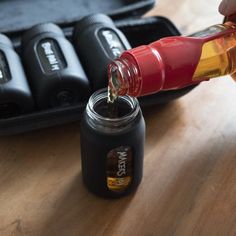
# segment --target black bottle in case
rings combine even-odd
[[[29,112],[34,109],[34,103],[30,89],[28,84],[26,78],[20,59],[18,55],[14,50],[11,41],[4,35],[0,33],[0,118],[6,118],[19,115],[20,114]]]
[[[65,81],[64,73],[60,72],[54,75],[44,74],[38,58],[35,54],[36,48],[36,41],[45,38],[54,38],[66,41],[60,29],[54,26],[46,30],[35,29],[33,33],[29,37],[24,40],[23,45],[19,44],[19,38],[25,30],[37,24],[45,22],[52,22],[59,24],[65,34],[67,39],[74,39],[74,45],[77,49],[79,58],[83,61],[83,66],[92,83],[99,88],[106,87],[108,82],[107,73],[107,65],[111,59],[106,54],[104,48],[112,49],[115,55],[112,56],[112,60],[116,56],[123,50],[129,49],[130,46],[126,44],[128,41],[118,34],[119,39],[126,40],[124,49],[114,40],[110,41],[117,29],[118,28],[125,36],[133,47],[151,43],[153,41],[164,37],[180,35],[180,33],[173,23],[168,19],[162,16],[142,17],[146,12],[154,6],[156,0],[139,0],[125,1],[117,0],[87,1],[86,5],[84,0],[62,0],[54,1],[58,6],[49,9],[48,1],[36,0],[34,1],[0,1],[0,5],[3,15],[0,22],[1,31],[9,35],[15,49],[23,59],[22,47],[24,54],[25,63],[24,67],[27,73],[27,78],[30,83],[32,92],[41,108],[40,110],[36,106],[36,112],[32,112],[18,116],[14,116],[9,119],[0,119],[0,135],[11,135],[63,124],[75,121],[80,120],[87,101],[85,102],[79,102],[74,106],[64,106],[57,109],[46,109],[54,106],[70,104],[70,93],[62,89],[62,93],[55,91],[58,87],[58,77],[62,78],[60,82]],[[183,89],[167,91],[139,98],[140,104],[143,107],[166,103],[178,98],[186,94],[194,88],[192,87]],[[91,23],[85,18],[81,21],[86,23],[81,30],[74,31],[74,38],[72,32],[75,26],[81,18],[95,12],[99,12],[107,14],[113,19],[117,19],[113,22],[107,17],[101,17],[100,23],[96,23],[97,16],[92,17]],[[105,27],[112,28],[112,33],[105,31],[105,44],[101,47],[93,46],[94,42],[97,43],[96,29]],[[77,89],[78,101],[87,91],[88,81],[82,80],[84,85],[82,89]],[[10,14],[20,7],[21,14]],[[84,73],[79,69],[80,76],[76,73],[77,77],[84,77]],[[104,59],[98,55],[106,55]],[[23,102],[28,106],[30,102]],[[77,87],[73,82],[73,88]],[[76,34],[81,31],[81,35]],[[71,48],[71,45],[65,48]]]
[[[94,15],[87,16],[83,18],[76,24],[73,35],[73,39],[75,47],[83,65],[94,90],[97,90],[106,87],[108,82],[107,73],[107,67],[110,62],[119,56],[120,56],[123,51],[132,48],[124,35],[120,30],[116,28],[114,23],[111,18],[103,14],[92,14]]]
[[[50,23],[43,23],[45,24],[36,25],[25,33],[22,40],[23,60],[26,68],[29,80],[37,105],[41,109],[74,104],[87,98],[89,94],[89,83],[73,47],[69,41],[65,37],[62,30],[57,25]]]
[[[113,198],[124,196],[135,191],[142,179],[143,167],[144,146],[145,134],[145,123],[137,99],[128,96],[120,97],[117,103],[116,117],[110,118],[107,107],[107,90],[99,90],[91,96],[88,103],[81,122],[81,148],[82,170],[83,181],[90,191],[102,197]]]

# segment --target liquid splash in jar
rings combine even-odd
[[[108,86],[107,104],[108,117],[113,118],[117,117],[117,101],[118,97],[116,93],[114,93],[114,91]]]
[[[111,73],[107,76],[109,77],[108,81],[110,82],[108,85],[108,92],[107,101],[108,111],[109,117],[113,118],[117,116],[117,105],[118,95],[116,87],[118,88],[120,86],[116,83],[120,81],[116,78],[117,75],[114,70],[114,73]]]

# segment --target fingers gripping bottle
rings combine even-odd
[[[127,94],[136,97],[155,93],[162,90],[179,89],[188,86],[196,84],[209,79],[224,75],[229,74],[236,79],[236,24],[230,22],[212,26],[204,30],[186,37],[182,36],[175,36],[162,39],[145,46],[141,46],[124,52],[120,57],[112,62],[109,66],[109,87],[111,92],[114,96]]]

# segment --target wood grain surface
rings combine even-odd
[[[229,76],[203,83],[190,93],[179,99],[166,105],[154,107],[144,110],[147,129],[144,169],[144,176],[140,186],[135,194],[118,200],[105,200],[90,194],[83,185],[81,178],[80,149],[80,132],[79,123],[71,124],[20,135],[0,138],[0,236],[13,235],[54,236],[95,236],[99,235],[120,236],[169,236],[173,235],[184,236],[194,235],[207,236],[221,236],[236,235],[236,88],[236,84]],[[206,1],[202,0],[195,1],[189,0],[159,0],[158,5],[147,15],[159,15],[166,16],[176,23],[177,27],[184,33],[190,33],[212,24],[221,22],[222,18],[217,11],[219,1],[213,0]]]

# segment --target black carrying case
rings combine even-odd
[[[66,36],[71,40],[72,32],[75,23],[84,16],[94,13],[104,13],[108,15],[114,20],[116,25],[126,36],[132,47],[150,43],[163,37],[179,35],[180,33],[173,24],[167,18],[159,16],[142,18],[140,17],[154,6],[156,0],[98,0],[94,1],[90,0],[37,0],[33,1],[29,0],[24,0],[20,1],[16,0],[7,1],[3,0],[0,3],[1,14],[0,12],[0,32],[9,36],[13,43],[16,51],[21,55],[21,50],[20,45],[21,37],[24,31],[36,24],[46,22],[52,22],[58,24],[63,30]],[[0,135],[10,135],[53,126],[75,121],[79,120],[86,105],[86,101],[73,106],[64,107],[51,109],[43,111],[35,111],[32,113],[4,119],[0,119]],[[139,98],[141,107],[151,106],[162,103],[165,103],[184,95],[190,91],[193,87],[192,86],[184,89],[161,92],[152,95]]]

